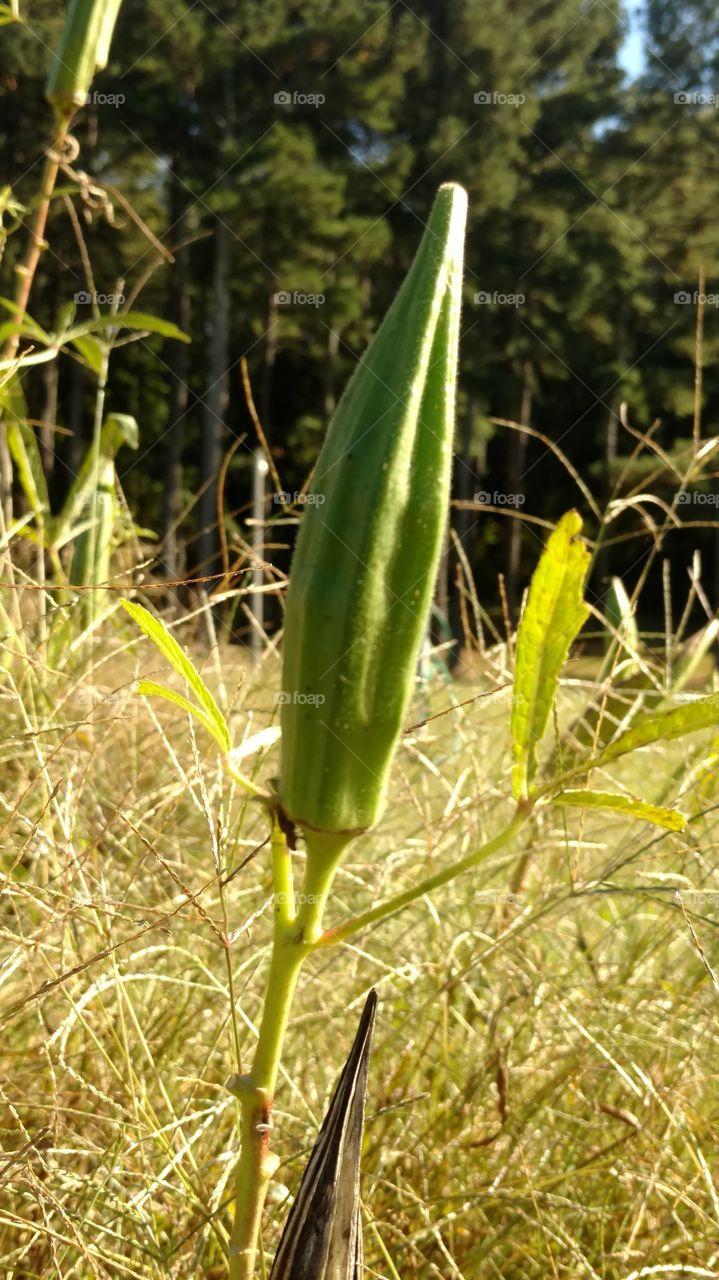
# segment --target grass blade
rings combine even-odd
[[[170,664],[185,680],[197,698],[209,728],[223,753],[230,751],[231,741],[228,726],[212,695],[189,658],[162,622],[151,614],[140,604],[124,599],[120,602],[132,619],[156,646]],[[162,697],[168,693],[160,685],[155,689],[163,689]]]
[[[141,680],[138,686],[138,692],[144,696],[153,696],[162,698],[186,711],[206,728],[224,752],[225,749],[222,742],[218,735],[216,726],[210,717],[200,708],[183,695],[153,681],[147,680]]]

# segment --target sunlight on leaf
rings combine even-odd
[[[602,765],[639,748],[659,742],[672,740],[719,723],[719,692],[676,708],[648,716],[621,735],[603,752],[596,763]]]
[[[123,599],[121,603],[129,615],[155,645],[174,669],[185,679],[201,704],[202,714],[192,710],[205,723],[212,724],[210,731],[223,752],[229,751],[231,742],[228,726],[212,695],[189,658],[162,622],[151,614],[140,604]],[[161,696],[167,696],[168,691],[163,690]]]
[[[162,698],[185,710],[203,725],[213,737],[223,751],[225,750],[223,741],[217,730],[217,726],[211,718],[200,708],[183,695],[153,681],[147,680],[141,680],[138,686],[138,692],[144,696],[154,696]]]
[[[573,509],[563,517],[549,539],[530,584],[527,603],[518,629],[514,692],[511,719],[511,733],[514,763],[513,782],[515,799],[525,799],[535,773],[537,748],[546,730],[558,685],[559,675],[574,640],[589,614],[582,595],[584,579],[589,561],[589,550],[577,539],[583,525],[580,515]]]
[[[687,817],[678,810],[657,806],[623,794],[579,789],[561,792],[552,799],[552,803],[560,806],[608,810],[646,821],[670,831],[681,831],[686,827]]]

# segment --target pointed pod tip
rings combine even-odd
[[[468,205],[468,197],[467,192],[464,187],[457,183],[451,182],[440,184],[437,194],[437,200],[441,197],[445,200],[450,199],[456,210],[465,213]]]
[[[440,235],[446,247],[446,252],[449,258],[460,264],[462,260],[468,205],[468,196],[464,188],[456,183],[444,183],[438,188],[429,221],[436,233]]]

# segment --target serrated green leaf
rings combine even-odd
[[[114,328],[145,331],[187,343],[191,342],[191,338],[173,323],[164,319],[147,313],[130,311],[125,313],[107,314],[90,320],[67,331],[63,338],[64,343],[74,342],[76,338]]]
[[[226,751],[223,738],[218,733],[216,724],[204,711],[183,695],[153,681],[141,680],[138,686],[138,691],[141,695],[159,697],[183,709],[200,722],[214,738],[223,752]]]
[[[536,770],[538,745],[545,733],[556,694],[560,672],[573,642],[590,612],[583,599],[583,584],[589,560],[589,550],[577,539],[583,525],[580,515],[573,510],[564,515],[549,539],[531,581],[527,602],[518,630],[514,690],[511,718],[511,733],[514,765],[513,786],[516,800],[526,798]]]
[[[719,722],[719,692],[673,709],[649,715],[634,725],[609,745],[595,763],[602,765],[639,748],[659,742],[672,740],[702,729],[712,727]]]
[[[121,603],[127,612],[140,628],[153,642],[169,663],[186,681],[199,701],[202,714],[210,721],[213,727],[210,731],[224,752],[230,751],[231,741],[228,726],[212,695],[189,658],[162,622],[151,614],[140,604],[122,598]],[[199,718],[203,718],[195,711]]]
[[[678,810],[657,806],[632,797],[616,793],[577,789],[562,792],[552,798],[552,804],[563,806],[609,810],[652,823],[671,831],[681,831],[686,827],[687,817]]]

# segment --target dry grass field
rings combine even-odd
[[[267,1259],[356,1027],[365,992],[374,984],[381,998],[370,1078],[363,1176],[368,1274],[389,1280],[680,1277],[719,1274],[719,956],[718,791],[710,731],[637,754],[614,773],[622,785],[660,803],[676,802],[692,818],[684,834],[665,833],[619,816],[540,808],[515,848],[339,949],[312,958],[303,973],[284,1059],[273,1140],[282,1160],[271,1188]],[[196,738],[183,712],[138,698],[134,678],[159,672],[158,655],[116,613],[51,676],[36,651],[8,664],[2,688],[2,1141],[1,1280],[225,1276],[237,1105],[223,1083],[250,1052],[258,1018],[269,937],[270,870],[261,811],[234,791],[201,730]],[[397,758],[387,816],[378,832],[355,843],[339,875],[330,924],[370,906],[475,847],[505,821],[510,763],[507,653],[498,645],[453,685],[438,677],[417,694],[416,721]],[[235,647],[197,656],[239,742],[275,721],[279,664],[272,652],[254,669]],[[594,697],[591,660],[568,664],[550,754],[568,750],[578,709]],[[263,778],[273,775],[272,749],[250,757]]]

